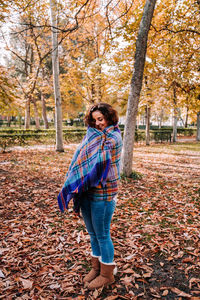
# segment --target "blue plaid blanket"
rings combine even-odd
[[[111,162],[111,153],[110,148],[105,146],[106,143],[107,133],[112,137],[116,131],[120,132],[118,126],[112,126],[107,127],[103,132],[95,128],[88,127],[86,135],[77,149],[74,155],[72,160],[68,171],[66,175],[66,179],[61,191],[58,196],[58,204],[61,212],[64,212],[68,207],[70,200],[73,199],[74,205],[74,211],[79,214],[80,206],[80,202],[81,194],[89,190],[90,188],[98,186],[101,183],[103,187],[106,183],[106,181]]]

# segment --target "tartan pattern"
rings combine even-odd
[[[74,155],[67,173],[65,181],[61,191],[58,196],[58,203],[59,207],[62,212],[68,208],[69,201],[73,198],[75,212],[79,212],[81,196],[82,193],[86,192],[90,192],[99,200],[110,200],[117,192],[117,181],[120,177],[119,164],[122,145],[121,133],[118,126],[108,126],[104,131],[100,131],[95,128],[88,127],[87,133],[82,142],[77,149]]]

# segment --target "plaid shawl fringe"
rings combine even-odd
[[[118,126],[108,126],[103,132],[98,130],[94,128],[88,127],[87,133],[82,142],[76,151],[71,162],[69,169],[66,175],[66,179],[62,189],[58,196],[58,203],[61,213],[68,209],[68,205],[71,199],[73,199],[75,213],[79,214],[80,208],[80,202],[81,194],[89,190],[90,188],[95,187],[101,183],[105,186],[107,177],[111,162],[111,156],[110,149],[105,148],[104,146],[106,139],[106,134],[112,135],[112,131],[116,131],[120,132]]]

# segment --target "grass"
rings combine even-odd
[[[142,148],[142,151],[146,152],[155,153],[161,152],[163,153],[174,152],[191,151],[200,152],[200,141],[195,141],[193,142],[180,142],[168,144],[153,144],[147,147],[146,146],[136,145],[135,147],[135,151]]]
[[[167,148],[170,149],[174,150],[175,151],[200,151],[200,142],[196,141],[197,142],[189,143],[178,143],[170,145],[167,145]]]

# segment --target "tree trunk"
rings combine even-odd
[[[139,99],[142,86],[143,77],[145,61],[147,46],[148,35],[156,1],[157,0],[146,0],[146,2],[143,13],[142,20],[141,20],[138,34],[136,44],[135,60],[134,65],[134,69],[131,81],[130,92],[128,99],[128,105],[126,115],[126,119],[124,135],[123,143],[122,160],[122,173],[126,176],[130,176],[132,172],[133,150],[135,133],[136,115],[137,117]]]
[[[181,108],[177,109],[179,120],[181,120],[183,128],[185,125],[184,121],[181,115],[181,110],[179,109]]]
[[[46,103],[43,91],[43,86],[44,88],[45,82],[44,84],[45,80],[44,69],[42,69],[42,78],[43,78],[42,82],[41,95],[42,111],[42,117],[44,124],[44,128],[46,129],[50,128],[49,127],[47,116]]]
[[[200,110],[197,114],[197,135],[196,140],[199,141],[200,141]]]
[[[33,104],[34,108],[34,112],[35,120],[36,129],[40,129],[39,115],[36,101],[33,97],[32,99]]]
[[[7,123],[9,128],[11,125],[11,116],[8,116],[7,119]]]
[[[177,121],[178,117],[177,119],[176,109],[174,109],[173,122],[173,142],[176,142],[177,140]]]
[[[186,110],[187,108],[186,112],[185,125],[184,125],[186,129],[188,126],[188,117],[189,109],[187,105],[187,107]]]
[[[17,120],[19,120],[19,126],[21,130],[22,121],[22,118],[20,113],[19,112]]]
[[[26,100],[25,105],[25,129],[29,129],[30,127],[30,98],[29,96]]]
[[[158,126],[160,130],[162,126],[163,116],[163,112],[161,109],[161,112],[158,117]]]
[[[176,88],[174,84],[173,91],[173,100],[174,104],[173,119],[173,142],[176,142],[177,140],[177,128],[178,114],[177,101],[176,92]]]
[[[146,111],[145,117],[146,119],[146,131],[145,129],[146,137],[146,145],[150,145],[150,108],[148,104],[145,109]]]
[[[42,109],[42,116],[44,123],[44,128],[46,129],[50,128],[49,127],[46,111],[46,104],[43,93],[42,91],[41,95]]]
[[[64,150],[63,146],[62,125],[62,116],[61,97],[60,89],[59,76],[59,67],[58,46],[58,41],[57,30],[55,29],[57,26],[57,20],[56,16],[57,8],[57,4],[56,0],[50,0],[51,23],[52,27],[52,57],[53,77],[54,87],[55,107],[55,117],[56,137],[56,151],[63,152]]]

